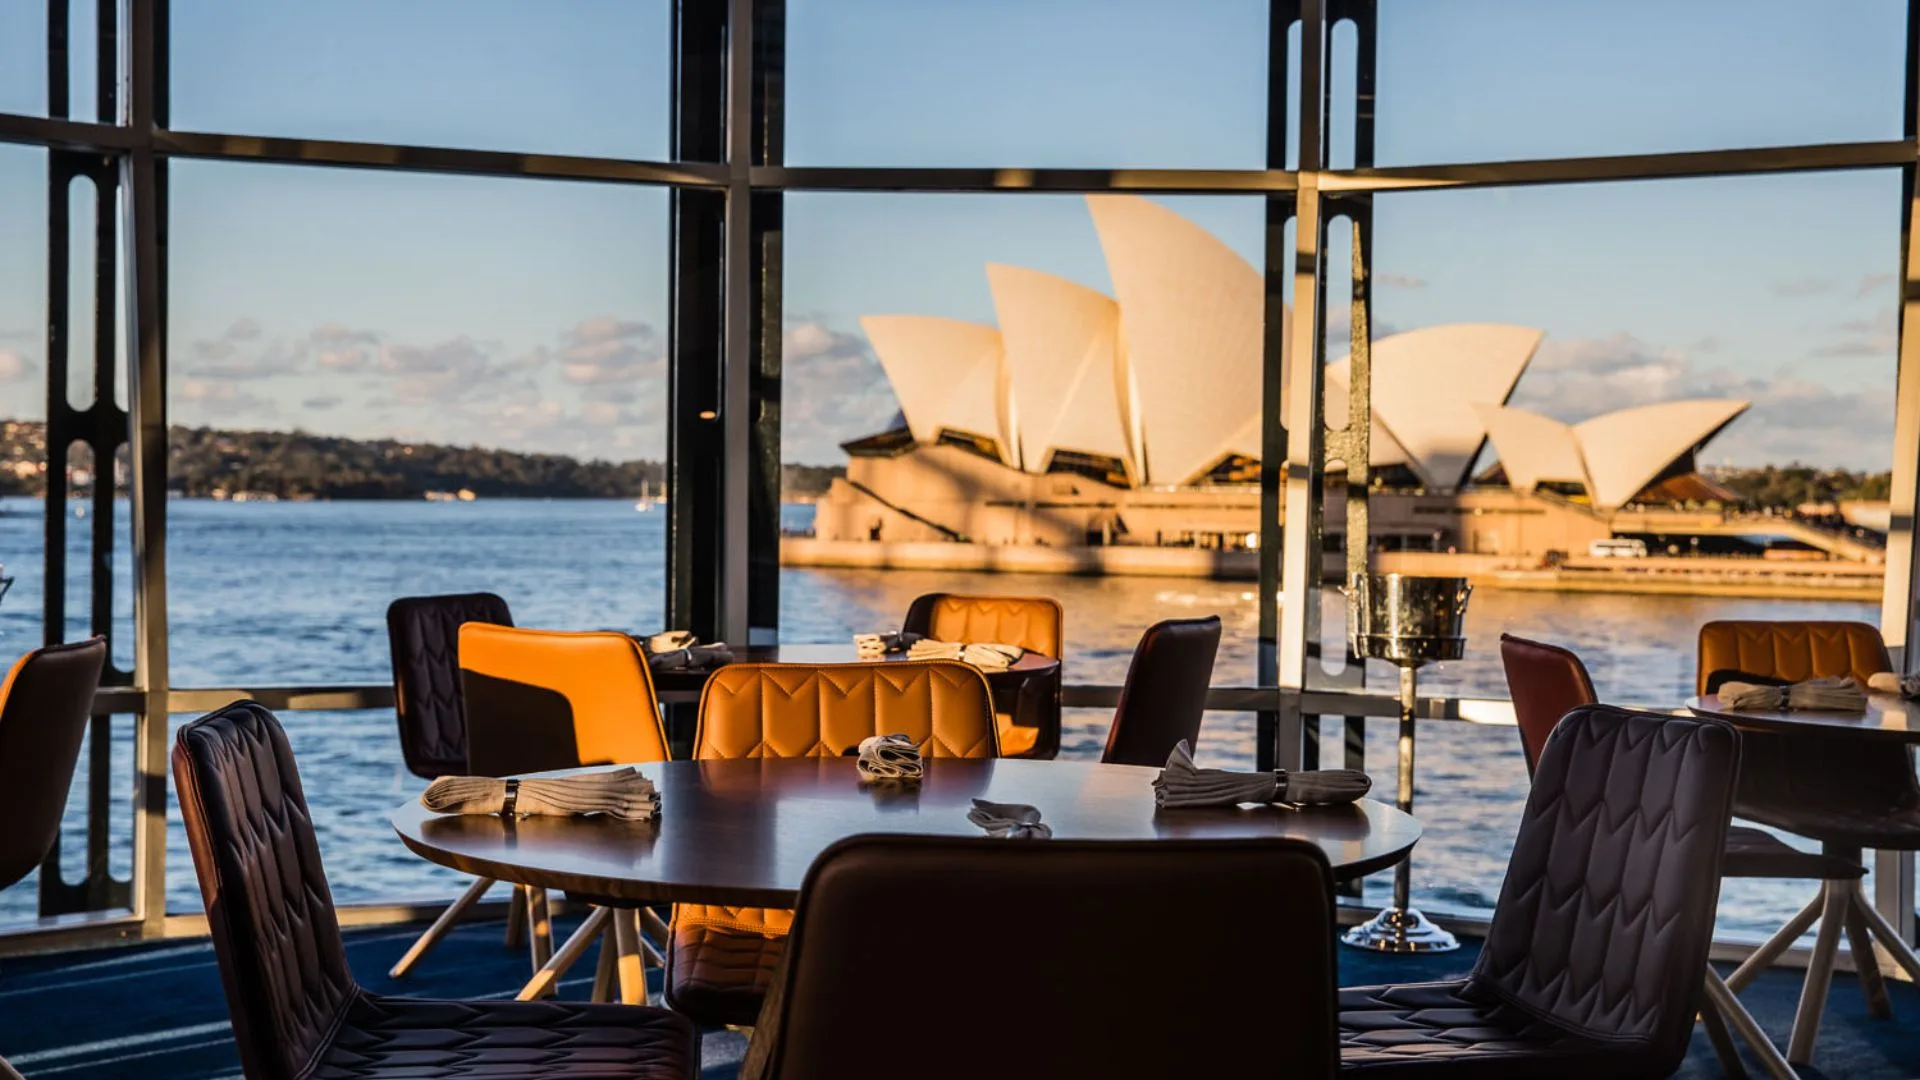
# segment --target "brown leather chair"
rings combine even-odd
[[[1870,624],[1845,621],[1713,621],[1701,627],[1698,642],[1697,693],[1708,693],[1709,678],[1717,671],[1736,671],[1791,682],[1820,677],[1850,676],[1864,686],[1871,675],[1892,670],[1890,659],[1879,631]]]
[[[438,1001],[378,996],[361,988],[349,972],[334,907],[297,769],[284,733],[271,712],[256,702],[242,702],[195,720],[180,730],[171,756],[181,812],[203,898],[243,1069],[249,1080],[309,1078],[585,1076],[667,1080],[694,1077],[698,1066],[695,1030],[686,1019],[665,1010],[616,1005],[545,1002]]]
[[[1920,851],[1920,787],[1905,749],[1868,740],[1809,732],[1789,734],[1749,731],[1744,734],[1744,765],[1735,810],[1740,816],[1821,842],[1824,859],[1859,865],[1866,849]],[[1700,629],[1697,689],[1711,693],[1730,671],[1765,681],[1789,683],[1817,677],[1848,676],[1864,684],[1871,675],[1891,670],[1890,658],[1877,628],[1858,621],[1713,621]],[[1829,989],[1828,980],[1843,930],[1855,955],[1871,954],[1876,938],[1908,973],[1920,979],[1920,956],[1871,907],[1856,875],[1830,877],[1815,898],[1731,974],[1726,983],[1735,991],[1745,986],[1816,923],[1820,925],[1787,1052],[1787,1060],[1800,1065],[1809,1062]],[[1882,1017],[1892,1014],[1877,964],[1863,964],[1856,968],[1871,1014]]]
[[[1489,931],[1473,971],[1465,980],[1343,989],[1339,1001],[1343,1075],[1498,1080],[1552,1076],[1564,1079],[1671,1075],[1685,1056],[1701,998],[1741,744],[1732,727],[1718,721],[1583,705],[1560,721],[1543,749]]]
[[[79,753],[107,652],[105,638],[95,637],[82,642],[49,646],[25,654],[12,665],[0,687],[0,790],[10,793],[8,825],[0,830],[0,890],[16,884],[45,861],[57,839]],[[0,1056],[0,1079],[17,1080],[19,1074]]]
[[[531,629],[469,621],[458,629],[458,652],[468,745],[468,773],[494,777],[577,767],[666,761],[670,756],[649,666],[639,643],[626,634],[610,631],[575,632]],[[644,920],[663,941],[666,924],[644,909],[599,898],[587,898],[596,908],[561,948],[536,947],[536,974],[521,992],[522,999],[546,995],[596,935],[602,937],[601,978],[596,980],[596,994],[606,994],[616,952],[622,960],[664,963],[664,957],[641,937],[636,920]],[[543,889],[528,892],[535,941],[550,921]],[[623,1000],[644,1000],[644,970],[621,986]]]
[[[743,1080],[873,1080],[905,1076],[926,1080],[1052,1080],[1059,1077],[1334,1077],[1339,1066],[1334,1020],[1334,903],[1328,863],[1316,846],[1291,840],[1108,842],[862,836],[833,845],[814,862],[802,887],[786,963],[759,1019],[741,1074]],[[1143,989],[1134,942],[1141,926],[1179,926],[1179,947],[1156,955],[1152,985]],[[960,1028],[927,1042],[919,1037],[914,1018],[959,1018]],[[1047,919],[997,920],[981,915],[1010,905],[1051,914]],[[885,1017],[902,1018],[915,1033],[887,1038]],[[934,932],[888,936],[904,917]]]
[[[1502,634],[1501,651],[1529,774],[1533,774],[1539,755],[1562,717],[1598,701],[1587,670],[1576,654],[1564,648]],[[1722,878],[1770,878],[1830,882],[1851,885],[1867,872],[1859,861],[1828,854],[1799,851],[1762,829],[1730,825],[1721,864]],[[1730,990],[1740,990],[1765,963],[1729,980]]]
[[[877,664],[806,665],[736,663],[720,668],[707,682],[701,698],[694,756],[701,760],[772,757],[837,757],[856,751],[860,740],[876,734],[908,733],[927,757],[987,758],[997,756],[996,730],[989,688],[978,670],[953,660]],[[666,1002],[705,1025],[752,1025],[756,1020],[792,923],[792,911],[678,903],[675,907],[667,961]]]
[[[1165,620],[1150,627],[1142,637],[1131,660],[1102,759],[1105,763],[1163,767],[1174,747],[1183,739],[1196,746],[1222,629],[1218,615],[1199,619]]]
[[[491,592],[401,598],[390,605],[386,614],[400,744],[406,767],[414,775],[429,782],[441,776],[467,773],[467,734],[461,698],[457,650],[459,626],[467,621],[513,625],[507,602]],[[433,922],[390,970],[391,978],[403,978],[495,884],[494,879],[479,878]],[[517,945],[526,925],[525,892],[517,887],[508,918],[508,946]]]
[[[1064,661],[1064,613],[1058,602],[1049,598],[935,593],[920,596],[911,603],[902,630],[943,641],[1008,644]],[[996,697],[996,719],[1002,756],[1052,758],[1059,752],[1061,716],[1061,670],[1025,679],[1012,699],[1004,691]]]

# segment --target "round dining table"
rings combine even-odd
[[[654,820],[434,814],[412,801],[393,812],[392,824],[407,847],[430,861],[478,876],[635,903],[681,902],[792,908],[807,870],[823,850],[844,837],[874,833],[985,837],[966,817],[973,798],[1035,806],[1057,840],[1167,840],[1290,837],[1311,841],[1326,854],[1336,880],[1349,880],[1390,866],[1406,856],[1422,834],[1414,817],[1373,799],[1328,808],[1269,805],[1167,810],[1156,808],[1151,785],[1157,769],[1086,762],[1001,759],[929,759],[919,783],[862,782],[853,757],[742,759],[653,763],[636,766],[660,791],[660,812]]]

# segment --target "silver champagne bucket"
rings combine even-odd
[[[1350,644],[1356,656],[1410,666],[1463,657],[1465,650],[1464,618],[1471,587],[1465,578],[1416,576],[1393,573],[1355,573],[1347,590]]]

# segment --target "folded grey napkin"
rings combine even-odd
[[[1920,675],[1902,675],[1892,672],[1883,672],[1869,676],[1868,689],[1879,692],[1896,694],[1905,699],[1920,698]]]
[[[599,814],[630,820],[650,820],[658,815],[660,799],[653,783],[631,767],[566,777],[507,780],[486,777],[452,776],[436,778],[421,796],[421,805],[432,812],[450,814],[494,814],[514,816],[581,816]]]
[[[882,736],[871,736],[862,740],[858,747],[857,768],[863,780],[917,780],[922,777],[924,768],[918,747],[908,735],[896,733]]]
[[[1015,839],[1046,839],[1052,836],[1052,829],[1041,821],[1041,813],[1037,808],[1024,804],[996,803],[974,797],[968,816],[969,821],[987,831],[991,837]]]
[[[731,662],[733,656],[729,647],[724,644],[700,645],[696,644],[666,652],[650,653],[647,660],[654,671],[670,671],[688,669],[701,669]]]
[[[1290,803],[1302,805],[1328,805],[1354,802],[1367,794],[1372,783],[1366,773],[1354,770],[1314,770],[1293,772],[1247,773],[1198,768],[1192,760],[1190,745],[1182,739],[1171,753],[1163,771],[1153,782],[1156,805],[1166,809],[1236,805],[1244,803]]]
[[[1732,681],[1722,684],[1718,691],[1719,702],[1732,711],[1806,710],[1811,711],[1864,712],[1867,704],[1866,695],[1857,682],[1848,677],[1823,677],[1783,686],[1771,686]]]

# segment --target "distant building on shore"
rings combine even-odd
[[[845,443],[850,465],[815,507],[814,537],[823,544],[956,542],[988,546],[1191,549],[1230,552],[1257,548],[1264,295],[1260,273],[1213,236],[1170,210],[1136,196],[1090,196],[1087,200],[1114,283],[1114,297],[1035,270],[988,265],[997,326],[915,315],[872,316],[861,320],[902,408],[890,429]],[[1843,559],[1874,562],[1877,548],[1840,532],[1739,516],[1733,495],[1697,470],[1697,452],[1748,409],[1746,400],[1679,400],[1610,413],[1570,424],[1507,404],[1545,334],[1526,327],[1463,323],[1392,334],[1372,342],[1370,535],[1373,549],[1497,558],[1504,566],[1539,566],[1587,554],[1594,542],[1622,535],[1645,537],[1653,555],[1755,551],[1781,541]],[[1349,360],[1326,368],[1328,424],[1345,427]],[[1338,499],[1327,512],[1329,553],[1344,547]]]

